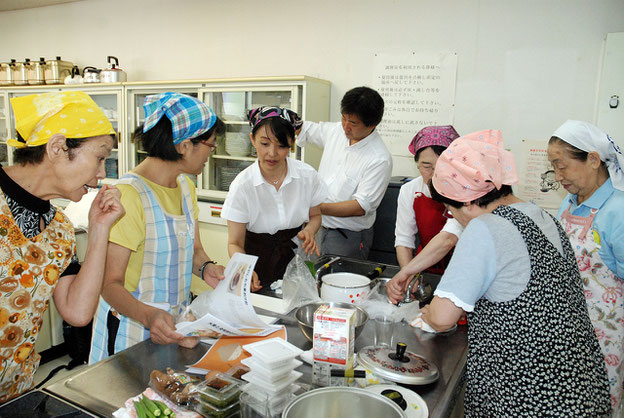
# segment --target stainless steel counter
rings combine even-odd
[[[108,417],[128,399],[144,390],[148,386],[150,372],[154,369],[163,369],[167,367],[182,369],[200,359],[209,346],[201,344],[193,349],[184,349],[176,345],[160,346],[149,341],[145,341],[101,362],[83,369],[68,377],[44,388],[45,391],[64,399],[96,414]],[[467,350],[467,327],[460,327],[450,335],[435,335],[413,330],[408,324],[402,323],[395,331],[394,341],[403,341],[408,345],[408,349],[425,357],[437,365],[440,375],[438,382],[423,386],[407,386],[421,395],[427,404],[432,418],[449,416],[457,398],[464,369]],[[288,341],[305,350],[310,349],[313,345],[303,336],[298,327],[287,325]],[[365,327],[361,335],[356,341],[356,351],[364,346],[371,345],[374,331],[372,320]],[[302,381],[311,381],[312,368],[305,363],[298,370],[303,373]]]
[[[148,386],[150,372],[155,369],[163,370],[167,367],[182,369],[200,359],[208,349],[207,345],[201,344],[193,349],[184,349],[176,345],[160,346],[147,340],[101,362],[78,371],[65,379],[45,387],[44,390],[99,415],[108,417],[128,399],[144,390]],[[425,333],[414,329],[402,322],[394,331],[394,343],[400,341],[407,344],[408,350],[423,356],[436,365],[439,371],[439,380],[426,386],[406,386],[419,394],[426,402],[432,418],[449,416],[457,400],[466,361],[467,347],[467,327],[459,326],[456,331],[446,335]],[[349,271],[362,274],[370,272],[378,264],[359,260],[343,259],[329,271]],[[307,340],[296,325],[286,325],[287,329],[288,341],[305,350],[312,348],[312,343]],[[356,352],[363,347],[373,344],[374,323],[370,320],[355,343]],[[297,369],[304,374],[300,380],[312,382],[312,367],[305,364]],[[394,266],[387,266],[382,277],[392,277],[398,269]],[[326,256],[318,260],[317,268],[328,260]]]

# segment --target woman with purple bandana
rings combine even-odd
[[[135,130],[135,137],[142,142],[147,158],[117,182],[127,214],[111,228],[107,254],[105,278],[99,307],[94,322],[89,363],[94,363],[148,338],[158,344],[178,343],[185,346],[195,345],[198,339],[186,338],[176,332],[174,321],[176,310],[189,296],[193,272],[213,288],[223,279],[224,266],[219,266],[206,255],[199,236],[198,209],[195,184],[186,174],[199,174],[216,145],[216,135],[225,133],[225,125],[206,104],[193,97],[177,93],[163,93],[146,97],[144,105],[146,118],[144,124]]]
[[[411,278],[415,274],[425,270],[437,274],[442,274],[450,258],[450,253],[463,229],[459,223],[447,215],[443,205],[432,200],[428,185],[432,177],[439,156],[459,135],[451,125],[444,126],[429,126],[420,130],[412,140],[408,148],[413,155],[421,176],[403,185],[400,190],[397,205],[397,217],[395,231],[395,243],[397,258],[402,270],[387,285],[387,294],[394,303],[401,301],[405,295],[405,290]]]
[[[251,110],[249,114],[249,122],[252,128],[250,135],[251,141],[257,152],[258,160],[237,175],[231,185],[220,216],[228,221],[228,250],[231,257],[236,251],[258,256],[251,288],[252,292],[268,288],[271,283],[282,278],[288,264],[295,254],[294,250],[299,245],[307,254],[320,253],[314,236],[321,225],[320,205],[326,197],[326,190],[316,171],[305,163],[288,157],[295,142],[295,131],[303,123],[296,113],[288,109],[267,106]]]
[[[555,171],[555,178],[569,193],[560,206],[558,217],[574,249],[585,291],[587,306],[606,361],[610,384],[614,416],[624,416],[624,225],[624,157],[620,149],[607,134],[595,126],[583,121],[569,120],[555,131],[548,144],[548,157]]]

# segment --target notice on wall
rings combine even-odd
[[[537,141],[521,140],[521,149],[515,153],[517,169],[519,177],[519,181],[518,185],[514,186],[514,193],[523,200],[529,201],[551,212],[557,210],[560,206],[563,199],[567,193],[555,179],[555,174],[551,164],[547,158],[547,143],[544,141]]]
[[[434,125],[445,125],[452,124],[454,116],[454,108],[457,61],[457,54],[452,52],[428,53],[413,53],[403,54],[376,54],[374,61],[374,77],[373,86],[381,95],[385,102],[385,110],[383,119],[378,129],[392,155],[411,156],[408,150],[409,143],[415,134],[424,127]]]

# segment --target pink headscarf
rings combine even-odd
[[[500,189],[502,185],[510,185],[518,182],[518,177],[512,153],[504,149],[502,135],[499,130],[485,130],[463,136],[454,141],[440,156],[437,161],[432,181],[437,192],[446,197],[461,202],[469,202],[485,195],[495,188]]]
[[[415,135],[408,147],[409,150],[414,156],[418,150],[426,147],[436,145],[447,147],[454,140],[459,137],[459,136],[453,126],[449,125],[442,126],[429,126],[422,129]]]

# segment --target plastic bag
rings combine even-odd
[[[283,303],[288,307],[286,313],[305,304],[321,301],[318,290],[315,278],[312,274],[306,262],[305,257],[297,253],[287,266],[284,276],[282,285],[283,293]]]
[[[417,317],[420,312],[419,305],[417,302],[410,303],[402,305],[400,307],[390,303],[385,293],[380,292],[379,287],[383,285],[383,283],[378,283],[369,293],[367,298],[358,300],[354,303],[366,311],[371,319],[381,316],[389,315],[397,322],[403,321],[410,322]]]

